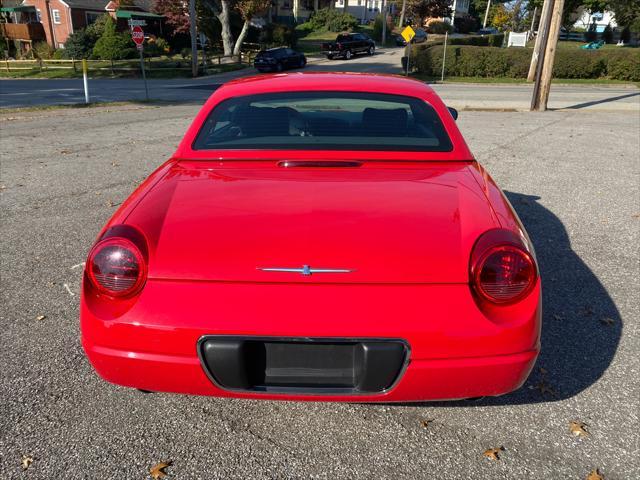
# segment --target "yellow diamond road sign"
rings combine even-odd
[[[410,42],[413,37],[415,36],[415,31],[410,27],[412,26],[408,26],[401,32],[401,36],[405,39],[406,42]]]

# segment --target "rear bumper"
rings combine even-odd
[[[104,379],[115,384],[147,390],[227,397],[275,399],[374,402],[400,402],[457,399],[472,397],[501,395],[521,387],[532,369],[539,351],[540,320],[539,287],[507,316],[491,318],[477,307],[466,285],[407,285],[403,286],[266,284],[261,285],[156,281],[150,280],[134,305],[118,311],[105,307],[91,292],[84,291],[81,306],[82,344],[92,365]],[[400,339],[408,345],[406,364],[390,388],[378,393],[240,391],[221,387],[208,376],[198,355],[198,343],[201,338],[219,335],[299,338],[320,337],[330,339],[358,338],[365,339]]]
[[[524,383],[534,364],[539,351],[535,350],[515,354],[490,357],[426,360],[411,360],[395,387],[386,392],[374,395],[296,394],[260,392],[242,392],[223,389],[215,385],[206,375],[197,356],[189,357],[151,353],[126,351],[90,345],[83,338],[83,346],[93,366],[104,379],[115,384],[147,390],[211,396],[293,400],[349,401],[360,402],[399,402],[461,399],[480,396],[495,396],[505,394],[517,389]]]

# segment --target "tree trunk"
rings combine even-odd
[[[230,11],[229,0],[221,0],[221,10],[219,14],[218,13],[218,18],[221,24],[221,34],[223,45],[224,55],[229,56],[233,54],[233,37],[231,33],[230,22],[229,17]]]
[[[348,6],[349,0],[344,0],[343,12],[346,13],[348,13]]]
[[[233,53],[234,56],[238,56],[241,54],[241,50],[242,44],[245,38],[248,33],[250,24],[250,19],[246,19],[244,23],[241,31],[236,41]]]
[[[319,0],[314,0],[314,12],[317,12],[319,9]]]
[[[110,61],[111,68],[111,72],[112,76],[115,76],[114,66],[114,62],[113,57]]]
[[[406,9],[406,0],[403,0],[399,23],[399,28],[402,29],[404,25],[404,21]]]
[[[297,21],[299,14],[299,0],[293,0],[293,11],[294,23],[297,23]]]

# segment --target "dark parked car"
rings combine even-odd
[[[416,28],[415,31],[415,35],[411,41],[412,44],[418,43],[422,43],[427,41],[427,33],[424,29]],[[408,44],[401,35],[395,35],[395,41],[397,46],[405,46]]]
[[[368,35],[360,33],[344,33],[338,35],[334,42],[330,42],[322,43],[322,52],[330,59],[342,57],[348,60],[354,55],[364,53],[369,55],[373,55],[375,51],[375,43]]]
[[[254,67],[261,72],[272,71],[280,72],[289,68],[305,68],[307,61],[304,54],[285,47],[279,47],[259,52],[254,61]]]
[[[499,32],[496,28],[492,27],[488,27],[486,28],[480,29],[478,32],[479,35],[487,35],[498,34]]]

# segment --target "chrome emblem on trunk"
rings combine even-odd
[[[272,267],[258,267],[257,269],[262,271],[273,272],[280,272],[299,273],[305,276],[309,276],[315,273],[350,273],[354,271],[350,269],[339,269],[317,268],[313,268],[308,265],[303,265],[302,268],[294,268]]]

